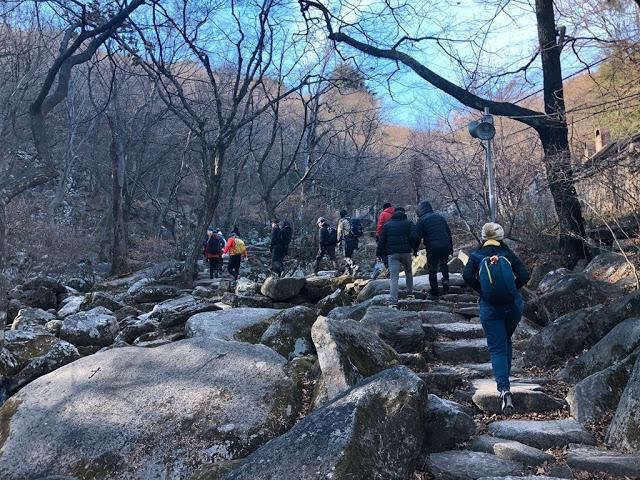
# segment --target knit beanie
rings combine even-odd
[[[502,241],[504,238],[504,230],[502,226],[496,223],[491,222],[485,224],[482,228],[482,241],[493,240]]]

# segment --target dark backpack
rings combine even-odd
[[[220,254],[222,251],[222,240],[218,234],[214,234],[209,238],[207,239],[206,244],[206,252],[210,254]]]
[[[337,243],[337,232],[336,228],[332,227],[328,227],[328,233],[329,245],[336,245]]]
[[[350,221],[350,235],[354,237],[359,237],[363,236],[363,229],[361,224],[361,220],[357,218],[351,218]]]
[[[497,255],[483,257],[477,256],[480,261],[479,266],[479,280],[481,287],[481,295],[484,300],[493,305],[507,305],[513,303],[517,295],[517,290],[515,282],[515,276],[510,262],[505,256]]]
[[[281,226],[280,229],[280,242],[285,246],[289,245],[292,239],[292,229],[288,221],[284,221]]]

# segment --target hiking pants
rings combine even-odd
[[[214,278],[214,276],[218,275],[221,273],[223,266],[223,261],[221,257],[213,257],[208,259],[209,263],[209,268],[210,278]]]
[[[512,361],[512,336],[521,320],[524,304],[522,296],[518,293],[516,298],[512,304],[504,306],[496,306],[480,299],[480,320],[487,339],[487,343],[490,353],[492,367],[498,391],[503,391],[510,388],[509,380]]]
[[[390,301],[392,305],[396,305],[398,302],[398,285],[400,269],[401,269],[405,272],[406,286],[408,294],[412,294],[413,288],[412,263],[412,257],[411,253],[400,253],[396,254],[388,255],[390,278],[390,295],[391,299]]]
[[[279,246],[273,248],[272,252],[271,271],[280,276],[284,270],[284,259],[287,253],[286,249]]]
[[[335,245],[330,246],[326,246],[320,248],[316,257],[314,265],[314,272],[319,271],[320,263],[325,255],[328,256],[331,261],[334,268],[337,268],[337,263],[335,251]]]
[[[442,274],[442,284],[443,288],[447,288],[449,284],[449,272],[448,268],[449,248],[437,248],[427,251],[427,263],[431,293],[437,296],[438,292],[438,288],[437,273],[439,269]]]
[[[350,274],[354,274],[355,264],[352,258],[353,254],[358,247],[358,242],[357,238],[351,238],[347,237],[344,241],[344,256],[346,265],[349,270]]]
[[[231,255],[229,259],[228,266],[227,268],[229,273],[233,278],[237,280],[239,273],[241,261],[241,255]]]

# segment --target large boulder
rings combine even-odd
[[[349,298],[346,294],[343,289],[338,289],[334,291],[334,292],[319,300],[316,305],[316,310],[319,315],[325,316],[329,314],[334,308],[340,307],[344,307],[349,305]]]
[[[617,325],[589,350],[577,358],[570,360],[565,368],[559,373],[559,377],[564,380],[573,383],[585,378],[590,375],[600,371],[623,359],[633,352],[636,348],[640,346],[640,318],[634,318],[625,320]]]
[[[315,406],[323,405],[362,380],[383,370],[401,364],[397,353],[374,333],[355,321],[347,319],[342,320],[319,317],[312,327],[311,333],[312,339],[317,351],[318,359],[322,374],[316,386],[314,402]]]
[[[581,443],[591,445],[595,444],[593,438],[575,419],[563,419],[559,420],[546,420],[542,421],[530,420],[502,420],[491,423],[488,427],[489,433],[496,437],[520,442],[544,450],[552,448],[557,448],[566,446],[572,443]]]
[[[261,293],[275,301],[285,301],[293,298],[297,296],[305,286],[307,281],[304,277],[300,278],[296,277],[285,277],[281,278],[275,277],[268,277],[263,284],[261,288]]]
[[[12,324],[11,329],[16,330],[27,330],[36,327],[42,327],[48,322],[56,318],[54,315],[39,308],[28,307],[19,310],[17,315],[14,319]]]
[[[189,318],[185,325],[185,333],[187,338],[198,337],[216,338],[222,340],[235,340],[253,343],[258,343],[263,334],[271,324],[275,316],[280,310],[269,308],[233,308],[227,310],[199,313]]]
[[[616,325],[626,319],[633,317],[640,316],[640,292],[626,296],[608,305],[601,305],[572,312],[559,318],[531,338],[525,351],[524,360],[525,365],[548,367],[556,364],[570,356],[578,354],[594,345],[601,339]]]
[[[110,311],[103,307],[97,307],[88,311],[84,311],[73,315],[68,316],[63,320],[60,332],[60,337],[76,346],[88,347],[91,346],[108,346],[113,342],[118,332],[119,325],[115,316]]]
[[[162,327],[166,328],[175,327],[185,323],[191,317],[199,313],[220,310],[220,307],[212,303],[198,300],[192,295],[185,295],[178,298],[172,299],[156,304],[150,312],[141,316],[141,318],[157,321]]]
[[[80,311],[85,311],[93,309],[97,307],[102,307],[113,312],[114,312],[126,306],[107,293],[98,291],[86,294],[84,299],[79,308]]]
[[[473,417],[473,412],[459,404],[445,399],[442,399],[433,394],[429,394],[425,409],[425,421],[426,431],[424,450],[429,453],[444,451],[466,442],[475,434],[476,429]]]
[[[393,308],[378,306],[372,306],[367,309],[366,313],[361,321],[362,325],[374,332],[383,340],[391,346],[399,353],[410,353],[421,352],[424,347],[424,341],[425,333],[423,329],[421,320],[414,313],[399,311]]]
[[[32,359],[46,354],[59,340],[43,327],[35,327],[27,330],[10,330],[5,332],[5,346],[14,358],[17,365],[17,369],[21,369],[29,363]]]
[[[180,291],[176,286],[168,285],[145,285],[132,295],[132,299],[137,303],[155,303],[174,298],[179,296]]]
[[[614,412],[631,375],[637,358],[640,353],[640,347],[626,358],[599,372],[593,374],[580,381],[570,389],[566,399],[573,417],[584,424],[596,423],[605,418],[608,413]]]
[[[261,286],[258,283],[246,278],[242,277],[237,280],[234,292],[237,295],[252,295],[259,294]]]
[[[513,461],[500,458],[492,454],[465,450],[452,450],[428,455],[424,462],[426,472],[430,474],[432,478],[440,480],[474,480],[489,475],[496,475],[497,478],[506,478],[508,475],[521,473],[522,469],[522,465]]]
[[[349,480],[354,479],[405,480],[413,474],[417,466],[425,433],[422,412],[427,393],[423,383],[407,367],[397,367],[377,374],[338,398],[326,406],[311,413],[285,434],[269,442],[248,457],[240,467],[225,476],[223,480]]]
[[[303,296],[311,303],[315,303],[334,292],[337,288],[333,277],[323,276],[315,276],[307,279],[304,287],[302,291]]]
[[[61,308],[57,312],[58,317],[62,318],[79,312],[81,304],[84,300],[84,296],[75,295],[75,296],[68,297],[64,300],[63,300]]]
[[[297,306],[282,311],[271,318],[271,324],[263,334],[259,342],[268,346],[276,351],[286,358],[292,358],[305,355],[316,352],[311,337],[311,328],[317,317],[315,311],[307,307],[301,306]]]
[[[624,450],[635,451],[640,450],[640,354],[636,360],[631,376],[623,392],[615,414],[609,428],[606,439],[608,443]]]
[[[296,400],[294,383],[285,372],[286,360],[265,346],[200,338],[181,341],[151,349],[128,347],[104,351],[76,361],[32,382],[11,398],[0,409],[3,444],[0,449],[0,478],[37,478],[42,474],[79,476],[85,480],[116,478],[121,480],[186,479],[202,464],[243,458],[272,438],[285,432],[293,425],[301,406]]]
[[[634,263],[638,265],[638,256],[630,256],[628,261],[622,254],[607,252],[594,257],[589,264],[585,267],[584,272],[590,278],[602,281],[620,285],[626,288],[631,288],[635,286],[636,282]]]
[[[29,280],[22,285],[22,290],[36,290],[39,288],[45,288],[51,291],[55,294],[63,294],[67,292],[64,286],[60,281],[48,276],[40,276]]]
[[[538,289],[543,292],[540,296],[526,303],[525,314],[528,318],[543,326],[550,324],[558,318],[570,312],[609,302],[613,298],[619,297],[623,294],[622,290],[609,284],[589,279],[582,273],[564,273],[560,274],[555,271],[547,275],[553,275],[553,282],[548,281],[545,276]]]

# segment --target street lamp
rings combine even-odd
[[[486,158],[488,181],[489,199],[490,219],[491,223],[496,221],[496,208],[495,185],[494,171],[492,157],[491,144],[491,140],[495,135],[494,119],[490,113],[488,107],[485,107],[484,114],[480,120],[470,122],[468,126],[469,133],[473,138],[477,138],[485,142]]]

